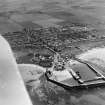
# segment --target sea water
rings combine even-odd
[[[76,56],[78,57],[78,58],[83,60],[87,60],[91,62],[95,63],[100,66],[105,67],[105,48],[94,48],[90,50],[89,50],[86,52]]]

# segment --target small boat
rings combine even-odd
[[[57,70],[56,66],[54,66],[51,68],[47,70],[46,71],[45,75],[48,81],[49,81],[55,84],[68,89],[80,89],[94,87],[101,86],[105,85],[105,73],[103,69],[104,68],[102,68],[95,64],[88,61],[83,61],[77,58],[78,59],[72,60],[72,64],[71,61],[68,61],[65,67],[66,68],[60,69],[63,67],[58,66],[58,68]]]

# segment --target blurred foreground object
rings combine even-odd
[[[5,39],[1,36],[0,37],[0,105],[32,105],[32,104],[29,97],[25,87],[22,79],[19,72],[16,62],[13,56],[13,54],[9,45]]]

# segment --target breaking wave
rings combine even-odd
[[[83,60],[87,60],[91,62],[101,66],[104,67],[105,67],[105,48],[94,48],[90,50],[88,50],[88,51],[77,56],[78,58]]]

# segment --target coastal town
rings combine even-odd
[[[0,49],[1,56],[0,63],[0,105],[20,105],[19,102],[23,104],[25,101],[25,105],[31,105],[30,102],[32,102],[32,105],[105,105],[105,15],[104,11],[105,9],[105,0],[43,0],[0,0],[0,41]],[[25,88],[25,91],[20,90]]]

